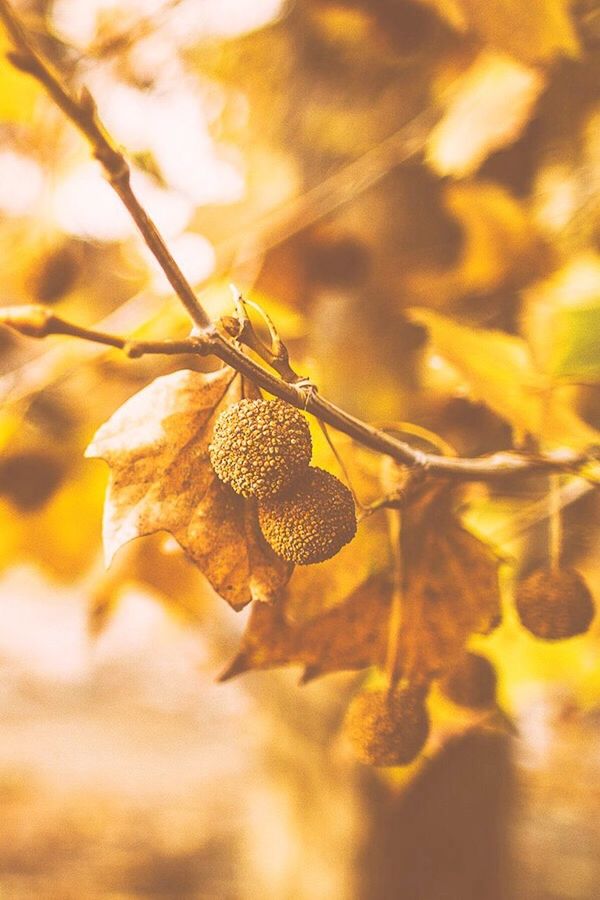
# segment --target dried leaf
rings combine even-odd
[[[222,681],[250,670],[266,669],[288,665],[305,665],[304,682],[332,671],[361,669],[373,665],[380,665],[384,662],[387,640],[387,630],[392,589],[389,579],[384,575],[377,575],[362,584],[340,605],[303,624],[293,624],[286,618],[286,601],[273,605],[255,604],[238,654],[221,677]]]
[[[305,623],[337,606],[373,576],[390,568],[390,551],[386,524],[383,516],[371,516],[360,522],[357,534],[353,541],[331,559],[317,565],[298,567],[286,590],[286,617],[294,623]]]
[[[208,579],[214,589],[236,609],[240,609],[252,599],[271,600],[287,582],[291,568],[276,557],[260,536],[253,505],[237,496],[216,478],[208,457],[208,448],[215,418],[224,407],[246,396],[257,396],[256,392],[228,367],[208,374],[184,370],[157,379],[125,403],[98,431],[86,452],[86,456],[104,459],[112,469],[105,506],[104,525],[104,542],[107,565],[119,548],[134,538],[163,530],[171,533]]]
[[[403,527],[404,593],[399,655],[404,673],[425,678],[443,671],[457,659],[471,633],[486,633],[498,619],[500,611],[496,560],[489,548],[460,526],[453,511],[456,496],[445,484],[428,490],[405,514]],[[255,604],[238,654],[222,676],[222,681],[247,671],[289,665],[305,665],[303,682],[332,671],[359,669],[374,665],[383,666],[387,655],[389,618],[393,587],[389,570],[375,575],[362,583],[342,602],[307,621],[293,622],[289,615],[290,600],[294,600],[292,581],[282,602],[273,606]]]
[[[428,489],[403,515],[402,529],[403,601],[399,649],[403,675],[420,677],[435,676],[444,671],[459,657],[469,636],[474,633],[486,633],[497,623],[500,615],[500,598],[497,573],[498,563],[488,547],[460,526],[453,509],[456,502],[455,492],[447,486],[438,484]]]
[[[461,177],[474,173],[491,153],[513,142],[521,133],[544,86],[544,80],[540,72],[524,66],[507,56],[487,50],[481,52],[470,66],[452,85],[452,92],[444,116],[431,133],[427,145],[427,161],[439,174]]]

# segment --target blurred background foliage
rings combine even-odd
[[[134,160],[134,185],[212,316],[230,311],[230,280],[265,307],[277,324],[297,363],[336,402],[369,421],[412,421],[441,435],[462,454],[474,455],[512,446],[581,447],[600,442],[600,12],[597,0],[261,0],[24,0],[15,5],[69,83],[90,87],[105,123]],[[54,338],[40,345],[3,330],[0,336],[0,660],[3,721],[0,745],[0,791],[5,829],[0,842],[0,895],[9,898],[367,898],[593,900],[600,879],[598,623],[587,636],[549,647],[524,632],[508,606],[501,628],[472,644],[498,665],[502,704],[518,726],[519,738],[485,729],[438,697],[434,698],[435,750],[429,763],[384,776],[357,768],[337,730],[357,676],[335,674],[298,690],[289,672],[252,673],[222,686],[212,682],[233,654],[246,616],[232,614],[168,541],[146,538],[123,550],[108,573],[101,564],[100,532],[106,472],[81,454],[96,429],[124,400],[158,375],[199,360],[128,360],[100,348]],[[32,80],[16,72],[3,57],[9,40],[0,32],[0,303],[44,303],[70,319],[141,337],[183,336],[189,323],[80,139]],[[512,563],[503,568],[503,590],[509,596],[514,575],[546,561],[548,483],[533,479],[502,491],[473,489],[465,521]],[[305,622],[348,596],[364,565],[380,566],[384,537],[375,519],[334,566],[307,569],[298,591],[297,618]],[[562,483],[566,562],[579,568],[600,598],[598,498],[580,479]],[[367,495],[379,466],[338,441],[349,467],[361,465]],[[316,460],[335,470],[330,449],[321,439]]]

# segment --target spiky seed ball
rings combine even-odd
[[[354,537],[357,525],[353,498],[348,488],[333,475],[319,468],[309,467],[304,475],[279,496],[261,501],[258,507],[259,522],[263,535],[277,555],[287,561],[302,565],[317,563],[330,558]]]
[[[585,633],[588,629],[594,616],[595,608],[593,598],[587,585],[579,573],[572,569],[562,569],[555,571],[537,568],[517,587],[515,601],[518,614],[523,625],[534,635],[545,640],[561,640]]]
[[[245,497],[265,498],[276,494],[288,486],[306,470],[310,461],[312,450],[310,431],[307,421],[297,409],[281,400],[245,399],[226,408],[217,419],[209,449],[211,463],[219,479],[231,486],[235,492]]]
[[[486,657],[468,651],[461,660],[451,669],[447,672],[440,682],[440,687],[443,693],[452,701],[462,706],[474,708],[485,708],[493,705],[496,699],[497,676],[493,665]]]
[[[417,757],[425,744],[429,734],[430,724],[425,702],[425,691],[410,685],[398,688],[390,695],[386,690],[362,691],[355,695],[348,708],[344,722],[344,730],[350,741],[357,757],[361,762],[375,766],[407,765]]]

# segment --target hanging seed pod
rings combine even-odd
[[[581,575],[576,570],[564,568],[555,571],[547,569],[536,569],[516,588],[515,603],[520,620],[524,627],[537,637],[549,641],[566,639],[587,632],[594,616],[595,606],[590,590]]]
[[[344,729],[359,761],[374,766],[388,766],[407,765],[417,757],[425,744],[429,734],[430,724],[425,702],[425,689],[409,685],[397,688],[390,694],[387,690],[361,691],[353,698],[348,708],[344,723]]]
[[[448,671],[440,681],[440,688],[444,695],[458,705],[476,709],[491,707],[496,701],[497,674],[491,662],[486,657],[468,651],[463,657],[453,668]]]
[[[275,497],[260,502],[258,509],[259,523],[264,537],[276,553],[285,560],[302,566],[323,561],[333,556],[355,536],[357,526],[354,502],[349,489],[333,475],[319,468],[310,467],[288,490]]]
[[[308,467],[312,452],[312,445],[309,427],[305,417],[293,406],[280,400],[245,399],[226,408],[217,419],[209,449],[211,464],[220,480],[230,485],[235,492],[245,497],[266,498],[277,494],[294,482]]]

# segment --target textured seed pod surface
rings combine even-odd
[[[589,589],[581,575],[573,569],[561,569],[557,571],[538,569],[533,572],[517,587],[515,601],[518,614],[523,625],[534,635],[545,640],[561,640],[585,633],[589,628],[595,613],[594,601]]]
[[[344,722],[344,729],[359,760],[369,765],[382,766],[407,765],[416,758],[424,746],[429,734],[430,724],[423,691],[410,686],[397,688],[390,696],[386,690],[360,691],[352,700],[348,708]]]
[[[440,681],[440,687],[443,693],[452,701],[462,706],[474,708],[483,708],[491,706],[495,702],[496,696],[497,675],[493,665],[488,659],[478,654],[467,652],[464,656]]]
[[[266,540],[277,554],[285,560],[301,565],[321,562],[333,556],[355,536],[357,524],[354,503],[351,493],[336,477],[319,468],[310,467],[303,476],[281,495],[260,502],[258,508],[259,524]]]
[[[211,463],[219,479],[228,484],[239,494],[245,497],[263,498],[275,495],[287,487],[308,468],[312,451],[310,432],[306,419],[296,408],[278,399],[268,400],[257,399],[253,400],[242,400],[226,408],[217,419],[209,449]]]

